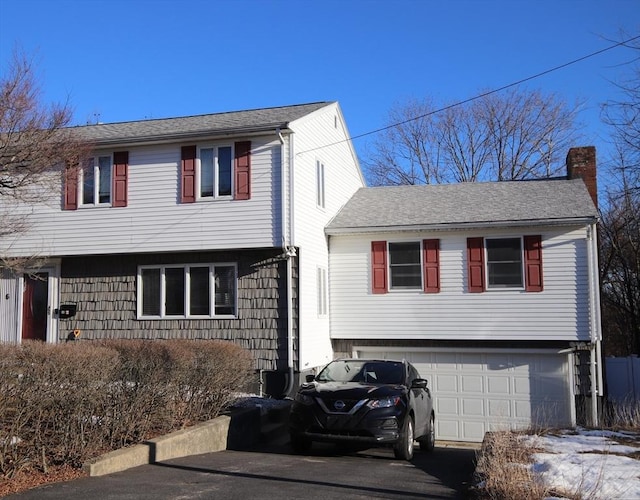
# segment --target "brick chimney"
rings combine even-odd
[[[598,207],[597,182],[596,169],[596,148],[593,146],[579,147],[571,148],[568,153],[566,158],[567,178],[572,179],[581,178],[585,184],[589,192],[596,207]]]

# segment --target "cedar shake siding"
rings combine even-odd
[[[77,302],[77,314],[69,319],[60,319],[60,337],[62,341],[74,329],[80,329],[80,340],[121,338],[126,339],[216,339],[232,341],[252,352],[257,370],[285,370],[287,366],[287,309],[286,262],[283,258],[283,252],[277,249],[190,253],[127,255],[100,257],[71,257],[63,259],[60,283],[60,304]],[[233,318],[209,319],[137,319],[136,284],[138,266],[157,265],[213,263],[217,262],[237,263],[238,282],[237,299],[237,316]],[[293,262],[294,344],[294,355],[297,359],[298,317],[298,263],[295,257]]]

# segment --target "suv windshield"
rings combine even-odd
[[[317,375],[316,380],[322,382],[358,382],[368,384],[402,384],[404,381],[404,366],[402,362],[380,361],[342,360],[331,362]]]

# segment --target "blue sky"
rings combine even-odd
[[[429,96],[446,103],[468,99],[483,90],[498,88],[605,48],[621,38],[621,29],[631,36],[640,35],[640,0],[323,0],[0,0],[0,68],[4,71],[16,43],[36,62],[46,102],[69,100],[74,110],[74,125],[94,121],[111,122],[190,115],[320,101],[339,100],[352,137],[384,126],[390,106],[409,98]],[[612,82],[623,77],[634,54],[630,49],[618,48],[526,83],[528,87],[556,93],[566,101],[586,100],[580,116],[585,125],[583,145],[597,145],[602,166],[607,148],[598,105],[617,94]],[[353,142],[361,156],[375,136],[369,135]]]

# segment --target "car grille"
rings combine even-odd
[[[357,410],[360,406],[356,407],[358,403],[362,404],[361,400],[342,399],[336,398],[319,398],[318,402],[325,412],[330,413],[348,414],[353,410]]]

